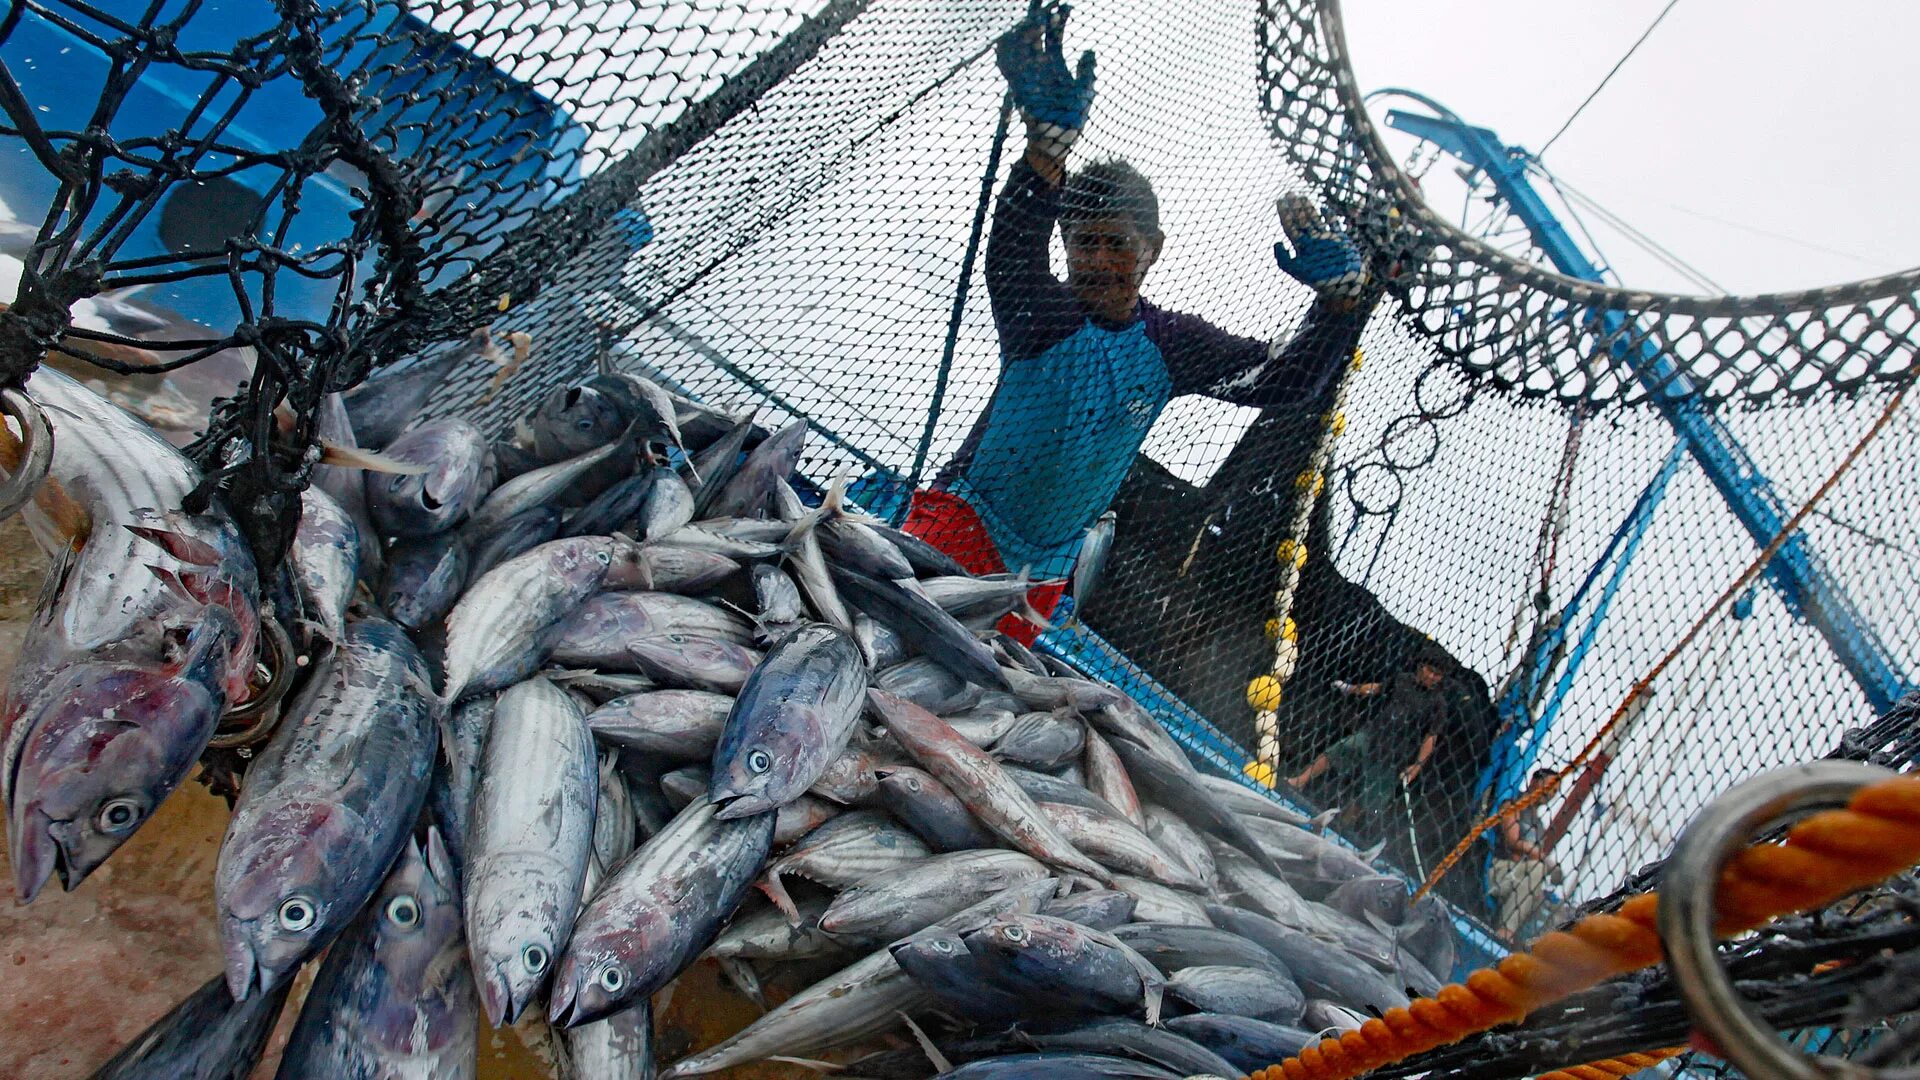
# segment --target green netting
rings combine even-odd
[[[474,415],[502,439],[540,397],[589,374],[602,356],[718,405],[814,428],[801,471],[818,487],[847,474],[870,510],[901,518],[906,492],[936,484],[993,397],[1003,358],[982,246],[1000,222],[991,201],[1023,149],[991,43],[1028,11],[1020,0],[357,3],[345,0],[20,0],[0,18],[6,250],[21,283],[0,324],[0,384],[15,385],[42,356],[156,380],[219,354],[239,366],[195,449],[271,566],[313,459],[309,426],[321,394],[460,343],[477,327],[529,335],[529,359],[504,383],[483,363],[456,370],[431,407]],[[1315,296],[1272,264],[1276,196],[1305,195],[1364,247],[1380,296],[1349,372],[1345,342],[1305,342],[1337,360],[1307,392],[1259,409],[1191,393],[1157,414],[1118,493],[1115,559],[1083,621],[1043,640],[1070,660],[1123,655],[1194,750],[1254,780],[1291,777],[1356,731],[1405,751],[1406,703],[1344,694],[1333,685],[1391,684],[1428,658],[1441,676],[1437,752],[1404,796],[1339,763],[1290,798],[1345,809],[1342,832],[1417,879],[1536,767],[1569,763],[1771,537],[1754,505],[1783,522],[1819,488],[1914,373],[1915,273],[1782,296],[1688,298],[1578,281],[1457,230],[1428,208],[1381,143],[1347,66],[1337,3],[1225,0],[1159,6],[1092,0],[1073,13],[1068,46],[1099,54],[1099,95],[1075,161],[1122,156],[1153,180],[1168,241],[1145,287],[1152,302],[1260,341],[1293,341]],[[1665,851],[1688,814],[1743,775],[1829,752],[1919,671],[1920,420],[1910,405],[1871,442],[1760,581],[1716,615],[1602,748],[1611,764],[1546,802],[1538,825],[1562,817],[1555,902],[1600,898]],[[1480,842],[1438,888],[1464,911],[1495,925],[1523,914],[1489,898],[1495,842]],[[1750,504],[1744,520],[1706,470],[1703,439],[1725,450]],[[1075,431],[1038,439],[1034,470],[1076,458]],[[1266,676],[1281,690],[1267,716],[1249,703],[1248,685]],[[123,301],[161,313],[160,328],[126,316]]]

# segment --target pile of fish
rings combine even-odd
[[[25,513],[57,568],[6,697],[4,791],[16,887],[29,901],[56,872],[71,889],[151,815],[235,710],[277,709],[277,725],[249,759],[219,856],[215,888],[225,969],[97,1074],[114,1077],[242,1077],[254,1066],[297,971],[317,963],[280,1077],[473,1076],[479,1023],[548,1020],[564,1077],[654,1077],[652,1004],[689,966],[708,958],[764,1009],[767,986],[792,991],[741,1032],[665,1067],[664,1077],[704,1076],[763,1059],[806,1060],[837,1050],[847,1077],[1234,1076],[1284,1059],[1315,1038],[1436,990],[1455,963],[1446,913],[1263,795],[1200,770],[1132,698],[995,629],[1027,611],[1025,575],[973,576],[921,540],[860,515],[834,486],[817,499],[798,472],[806,426],[769,431],[610,369],[548,395],[512,437],[495,442],[463,418],[414,419],[444,369],[423,361],[328,405],[318,424],[326,446],[283,572],[264,586],[218,500],[193,515],[181,508],[200,477],[138,421],[56,372],[38,371],[27,388],[53,425],[52,468]],[[291,629],[299,683],[283,700],[262,702],[263,623]],[[0,463],[18,470],[32,449],[6,439]]]

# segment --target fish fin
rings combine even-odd
[[[611,354],[614,335],[613,328],[608,324],[602,323],[597,326],[598,346],[595,359],[596,375],[604,377],[614,375],[615,371],[612,361]]]
[[[1386,845],[1384,840],[1361,852],[1360,857],[1365,861],[1370,863],[1378,859],[1383,851]]]
[[[178,598],[194,604],[206,603],[204,598],[195,595],[188,585],[185,579],[174,570],[150,564],[144,564],[147,570],[153,574]]]
[[[430,874],[444,887],[457,892],[459,887],[458,874],[438,826],[428,825],[424,848],[424,860]]]
[[[747,962],[734,958],[717,958],[716,962],[727,979],[742,995],[750,1000],[764,1012],[768,1011],[768,1007],[758,974]]]
[[[430,471],[431,465],[403,461],[374,451],[336,444],[321,439],[322,454],[319,463],[337,467],[394,475],[421,475]]]
[[[756,885],[785,916],[791,926],[799,927],[803,920],[794,902],[785,888],[777,867],[770,867],[762,881]]]
[[[33,497],[35,503],[60,535],[66,540],[70,550],[77,552],[91,537],[93,530],[92,516],[86,506],[73,496],[58,479],[49,474],[42,481]]]
[[[938,1048],[921,1027],[904,1012],[897,1013],[907,1026],[922,1050],[940,1074],[952,1071],[953,1065]]]
[[[1323,833],[1341,813],[1343,808],[1336,807],[1325,811],[1311,819],[1308,823],[1316,832]]]
[[[1389,939],[1394,942],[1396,955],[1398,952],[1398,928],[1387,922],[1372,911],[1365,911],[1363,921]]]
[[[216,567],[220,564],[220,553],[210,545],[197,539],[174,531],[141,525],[126,525],[127,531],[160,548],[181,562],[199,566]]]

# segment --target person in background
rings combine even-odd
[[[1172,398],[1197,393],[1256,408],[1309,400],[1349,361],[1377,294],[1357,248],[1301,198],[1282,204],[1282,225],[1291,246],[1274,245],[1280,269],[1319,292],[1303,328],[1282,347],[1228,333],[1197,316],[1163,309],[1140,296],[1143,282],[1165,245],[1157,198],[1148,179],[1122,159],[1100,160],[1069,173],[1066,162],[1094,101],[1095,65],[1088,51],[1070,73],[1062,53],[1066,6],[1049,6],[999,39],[996,58],[1026,127],[1026,144],[996,202],[984,270],[1001,352],[1000,380],[990,403],[953,459],[936,475],[930,490],[914,491],[904,529],[936,545],[976,574],[1025,569],[1037,579],[1061,579],[1070,572],[1079,543],[1118,491],[1156,418]],[[1054,580],[1035,588],[1029,600],[1042,615],[1052,612],[1063,586]],[[1057,224],[1066,248],[1067,279],[1062,283],[1051,271],[1049,248]],[[1002,628],[1030,642],[1032,629],[1003,623]]]
[[[1497,906],[1497,929],[1511,945],[1520,946],[1522,933],[1547,911],[1551,899],[1547,891],[1548,880],[1562,881],[1562,874],[1550,859],[1544,844],[1545,829],[1536,803],[1522,810],[1503,813],[1497,832],[1496,852],[1488,871],[1488,888]],[[1531,775],[1526,794],[1531,796],[1555,780],[1557,773],[1551,769],[1538,769]]]
[[[1331,686],[1337,692],[1350,697],[1370,698],[1385,694],[1384,707],[1374,721],[1334,743],[1288,783],[1299,790],[1330,771],[1350,784],[1355,793],[1355,812],[1378,831],[1379,819],[1400,808],[1399,788],[1411,787],[1435,752],[1450,713],[1440,689],[1444,675],[1438,659],[1423,655],[1410,671],[1398,672],[1389,681],[1354,684],[1336,680]]]

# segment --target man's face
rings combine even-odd
[[[1162,238],[1145,234],[1128,219],[1121,217],[1076,221],[1063,227],[1068,267],[1068,285],[1084,308],[1099,318],[1113,323],[1131,320],[1145,275],[1159,254]]]
[[[1442,674],[1438,668],[1429,664],[1422,664],[1416,669],[1415,676],[1418,683],[1423,687],[1429,689],[1435,688],[1442,682]]]

